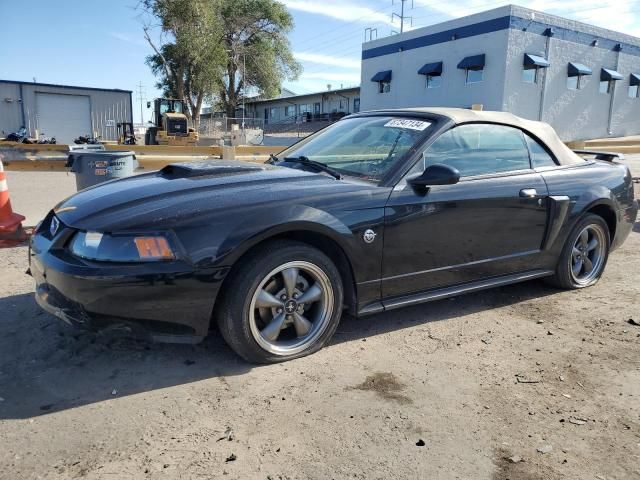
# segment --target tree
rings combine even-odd
[[[225,70],[226,74],[219,86],[219,99],[220,105],[229,117],[233,117],[243,94],[249,89],[255,89],[261,96],[269,98],[279,94],[282,82],[286,79],[292,80],[297,78],[301,70],[299,63],[295,61],[286,35],[293,27],[293,19],[283,4],[273,0],[221,0],[219,10],[221,30],[221,39],[226,55]]]
[[[213,2],[205,0],[143,0],[142,6],[151,16],[159,21],[162,42],[158,47],[151,37],[152,26],[148,24],[144,26],[144,35],[155,53],[147,57],[147,63],[159,80],[157,87],[162,89],[165,96],[185,100],[187,104],[186,114],[197,128],[200,111],[205,97],[215,91],[218,85],[217,79],[222,74],[221,63],[224,59],[223,49],[216,33],[220,28],[216,23],[218,19]]]
[[[148,24],[144,27],[145,37],[154,51],[146,60],[159,80],[158,87],[163,89],[166,95],[187,100],[189,107],[189,117],[196,123],[204,98],[211,100],[224,110],[227,116],[234,117],[236,109],[246,91],[250,89],[265,97],[272,97],[278,94],[283,80],[297,78],[302,67],[294,60],[286,34],[293,28],[293,20],[284,5],[274,0],[142,0],[143,9],[157,20],[163,41],[158,47],[151,37],[152,26]]]

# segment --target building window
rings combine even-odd
[[[360,98],[354,98],[353,101],[353,112],[356,113],[360,111]]]
[[[571,76],[567,78],[567,88],[571,90],[577,90],[582,89],[583,85],[582,75],[577,75],[575,76]]]
[[[382,82],[378,82],[379,86],[379,93],[389,93],[391,90],[391,82],[389,81],[380,81]]]
[[[276,109],[275,107],[270,109],[270,115],[269,113],[270,118],[275,118],[277,115],[277,107]]]
[[[525,83],[536,84],[539,80],[540,69],[548,68],[550,65],[549,61],[544,57],[540,55],[525,53],[523,63],[522,81]]]
[[[612,82],[609,80],[601,80],[599,83],[599,92],[603,94],[607,94],[611,93],[612,87]]]
[[[426,88],[429,89],[436,88],[440,87],[442,83],[442,79],[441,75],[426,75]]]
[[[345,99],[340,99],[339,102],[339,108],[340,110],[344,110],[345,106]]]
[[[465,70],[465,83],[468,84],[482,82],[483,80],[483,74],[485,66],[486,56],[485,54],[481,54],[463,58],[457,65],[458,69]]]
[[[525,83],[535,84],[538,83],[538,67],[532,66],[534,67],[525,66],[522,73],[522,81]]]
[[[483,81],[483,73],[484,69],[482,68],[467,68],[466,71],[466,84],[478,83]]]
[[[285,116],[287,117],[294,116],[295,114],[295,105],[287,105],[289,106],[285,106]]]
[[[628,89],[628,96],[631,98],[637,98],[639,97],[639,93],[640,87],[639,85],[630,85]]]
[[[586,83],[586,76],[592,75],[592,71],[589,67],[582,64],[577,63],[569,62],[568,69],[567,88],[571,90],[578,90],[583,88]]]

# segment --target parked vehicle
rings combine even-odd
[[[37,143],[38,144],[56,144],[56,141],[55,137],[47,137],[44,133],[40,133]]]
[[[208,334],[213,319],[230,347],[250,362],[277,362],[313,353],[329,342],[344,311],[361,316],[540,277],[563,289],[581,289],[595,284],[602,275],[610,252],[620,246],[631,232],[638,210],[629,169],[621,163],[581,158],[562,143],[550,126],[503,113],[434,108],[375,111],[352,115],[288,148],[268,164],[215,161],[171,164],[161,170],[89,188],[62,202],[49,213],[31,238],[31,271],[37,284],[36,299],[43,308],[71,324],[98,329],[119,327],[167,341],[198,341]]]
[[[95,145],[100,144],[100,137],[94,137],[89,135],[83,136],[81,134],[78,138],[74,139],[74,143],[77,144],[91,144]]]
[[[136,145],[137,141],[133,124],[134,123],[128,122],[117,123],[118,137],[118,145]]]
[[[199,138],[198,134],[193,128],[189,128],[187,118],[185,114],[186,106],[184,100],[164,98],[155,98],[153,104],[153,121],[145,133],[145,145],[193,146],[196,146]],[[147,108],[151,108],[151,102],[147,102]]]
[[[13,132],[8,134],[2,141],[8,141],[29,144],[34,143],[29,139],[27,130],[25,126],[22,126],[17,132]]]

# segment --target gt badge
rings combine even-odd
[[[370,244],[374,241],[377,234],[372,230],[371,229],[367,229],[363,234],[363,239],[366,243]]]

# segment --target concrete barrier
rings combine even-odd
[[[125,149],[134,151],[141,168],[145,170],[152,170],[161,168],[171,163],[223,158],[242,160],[262,163],[268,159],[270,154],[277,154],[287,147],[279,146],[247,146],[225,147],[214,146],[202,147],[174,146],[145,146],[105,145],[105,150],[120,150]],[[64,144],[54,145],[23,144],[14,142],[0,142],[0,157],[5,163],[6,170],[34,171],[64,171],[70,146]]]

